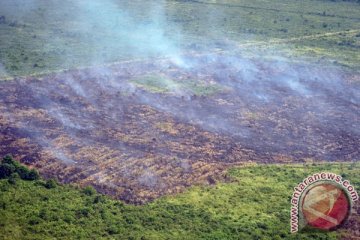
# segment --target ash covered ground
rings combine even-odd
[[[47,178],[54,177],[63,182],[94,186],[99,191],[132,203],[143,203],[165,194],[177,193],[190,185],[204,183],[213,184],[219,179],[226,179],[225,170],[230,166],[251,162],[264,163],[280,163],[330,161],[357,161],[360,156],[360,75],[337,68],[287,62],[283,59],[267,61],[222,53],[183,56],[181,62],[168,59],[157,59],[121,63],[79,70],[71,70],[39,77],[30,77],[0,82],[0,155],[11,154],[23,163],[36,167]]]

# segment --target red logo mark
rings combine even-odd
[[[305,221],[311,226],[319,229],[330,230],[335,228],[339,226],[344,223],[348,216],[350,212],[351,204],[350,200],[344,190],[339,187],[329,183],[323,183],[310,188],[305,194],[302,202],[301,209],[302,213]]]

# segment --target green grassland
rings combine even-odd
[[[168,0],[164,2],[161,28],[165,37],[173,41],[176,47],[185,48],[195,45],[203,49],[216,49],[224,47],[224,43],[250,44],[240,49],[253,49],[258,47],[257,43],[261,42],[261,48],[277,48],[277,53],[292,57],[309,57],[316,62],[318,60],[334,62],[352,69],[359,69],[360,21],[360,4],[355,1],[287,0],[256,0],[252,1],[236,0],[218,1],[206,0],[192,1]],[[145,45],[144,41],[151,37],[151,31],[135,36],[132,43],[127,42],[121,31],[131,25],[128,21],[116,22],[117,12],[105,12],[89,10],[77,5],[72,1],[53,1],[39,0],[35,6],[29,6],[20,12],[18,1],[5,0],[1,2],[0,15],[5,17],[5,21],[0,21],[0,68],[1,76],[25,75],[81,66],[87,66],[142,57],[154,57],[165,52],[144,52],[140,46],[152,48],[161,47],[162,42],[158,41],[160,46]],[[154,22],[155,15],[142,10],[155,8],[153,1],[128,1],[114,0],[121,10],[126,12],[132,21],[145,27]],[[275,39],[287,40],[278,47],[276,43],[270,43]],[[304,36],[320,35],[314,39],[303,39]],[[321,34],[340,32],[335,35],[321,35]]]
[[[136,86],[153,93],[157,93],[180,94],[184,94],[182,95],[188,94],[200,96],[206,96],[214,94],[226,90],[220,86],[216,84],[208,84],[204,82],[191,80],[191,79],[181,81],[177,81],[169,78],[165,76],[157,75],[159,76],[153,75],[149,75],[140,77],[131,80]]]
[[[183,193],[173,196],[166,196],[145,205],[139,206],[130,205],[96,193],[92,188],[81,189],[75,186],[57,184],[52,181],[37,180],[29,181],[14,178],[10,181],[6,179],[0,180],[0,239],[157,239],[313,239],[337,239],[341,236],[342,232],[321,232],[313,230],[294,234],[289,233],[289,220],[290,200],[293,188],[307,176],[320,171],[328,171],[341,174],[351,181],[356,188],[360,189],[360,165],[353,163],[330,164],[282,165],[256,165],[234,168],[228,172],[229,181],[209,186],[195,186]]]

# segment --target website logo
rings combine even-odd
[[[351,212],[352,203],[358,200],[359,198],[358,194],[348,180],[344,180],[341,176],[333,173],[316,173],[304,179],[294,190],[291,201],[291,214],[290,218],[291,232],[294,233],[307,226],[324,230],[333,230],[345,223]]]

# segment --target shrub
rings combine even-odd
[[[7,178],[14,172],[16,171],[16,169],[13,165],[6,163],[2,163],[0,166],[0,179]]]
[[[99,195],[95,197],[93,203],[96,203],[94,204],[99,203],[104,203],[105,202],[105,198],[101,195]]]
[[[17,168],[16,171],[19,175],[21,179],[26,179],[29,173],[29,169],[24,166],[21,166]]]
[[[117,234],[120,232],[117,226],[116,225],[113,225],[109,226],[106,230],[110,235]]]
[[[90,213],[90,212],[89,208],[84,208],[77,210],[77,211],[76,213],[78,217],[88,217]]]
[[[54,179],[51,179],[47,180],[44,186],[48,189],[56,188],[57,184],[56,180]]]
[[[88,186],[84,188],[82,192],[86,195],[91,196],[97,193],[95,189],[91,186]]]
[[[16,184],[17,180],[21,178],[19,177],[18,173],[14,172],[16,173],[12,173],[8,179],[8,182],[11,184]]]
[[[34,180],[38,180],[40,176],[39,177],[39,173],[34,169],[31,169],[28,173],[25,179],[25,180],[29,180],[33,181]]]
[[[13,173],[17,173],[17,174],[21,179],[28,180],[35,180],[39,179],[39,174],[35,169],[31,169],[31,170],[17,162],[9,155],[6,155],[2,160],[0,166],[0,179],[3,178],[9,178]],[[14,180],[9,180],[12,181]]]
[[[14,166],[18,166],[19,164],[15,161],[13,159],[11,155],[7,155],[2,159],[2,163],[9,164]]]
[[[34,216],[33,216],[29,219],[28,224],[31,225],[36,225],[40,223],[40,219],[38,217]]]

